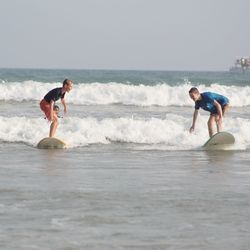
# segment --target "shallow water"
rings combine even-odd
[[[249,158],[250,151],[181,151],[135,150],[132,145],[118,143],[114,145],[94,145],[89,147],[64,150],[41,150],[21,144],[1,144],[0,151],[1,158],[0,179],[0,248],[5,249],[188,249],[249,249],[250,219],[249,209],[250,203],[249,185],[250,181]]]

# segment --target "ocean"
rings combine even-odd
[[[250,97],[250,75],[225,72],[145,71],[91,70],[0,69],[0,244],[0,249],[94,249],[186,249],[194,250],[213,249],[248,249],[250,242],[250,194],[249,190],[250,176],[250,121],[249,117]],[[190,134],[194,104],[187,91],[194,86],[201,91],[213,91],[227,96],[230,100],[231,108],[224,120],[224,130],[235,135],[236,143],[230,150],[206,151],[201,147],[208,139],[207,123],[209,112],[200,111],[195,132]],[[60,87],[65,78],[73,79],[74,85],[73,90],[65,95],[69,113],[64,115],[62,105],[58,102],[61,112],[56,136],[68,143],[68,150],[40,150],[36,148],[37,143],[49,134],[49,124],[39,107],[39,102],[48,91],[56,87]]]

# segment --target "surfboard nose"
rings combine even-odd
[[[203,146],[203,148],[208,149],[225,149],[231,146],[235,143],[235,139],[233,135],[231,133],[227,132],[218,132],[210,138],[209,139]]]

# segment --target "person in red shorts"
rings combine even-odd
[[[64,108],[64,113],[68,112],[67,111],[67,106],[64,97],[66,92],[70,92],[73,87],[73,81],[68,79],[63,80],[63,85],[64,86],[53,89],[47,93],[41,101],[40,103],[40,107],[41,109],[44,113],[46,117],[51,123],[50,128],[49,137],[54,137],[56,130],[58,126],[58,117],[57,113],[54,109],[55,102],[59,99],[61,99],[61,103],[63,104]]]

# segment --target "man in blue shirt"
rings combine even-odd
[[[212,92],[208,92],[200,93],[198,89],[194,87],[192,87],[189,91],[190,98],[195,102],[195,110],[193,116],[193,122],[189,132],[193,132],[195,128],[195,124],[197,119],[199,107],[205,110],[210,112],[210,116],[207,123],[208,125],[209,136],[211,137],[215,134],[214,130],[214,126],[216,123],[217,128],[217,132],[218,132],[222,131],[222,127],[223,117],[225,113],[229,108],[229,100],[227,97]]]

